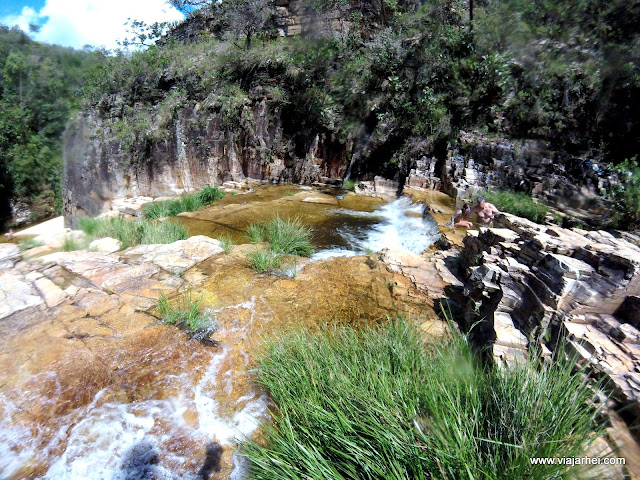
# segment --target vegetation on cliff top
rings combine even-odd
[[[551,365],[540,365],[532,358],[509,369],[480,367],[465,338],[457,336],[427,352],[418,327],[398,319],[378,328],[365,328],[357,333],[351,326],[329,329],[317,335],[297,330],[268,341],[258,361],[257,374],[278,407],[272,414],[274,425],[264,427],[265,435],[257,442],[244,442],[243,453],[251,460],[251,479],[321,479],[368,478],[376,479],[435,478],[545,479],[566,477],[577,468],[566,465],[531,465],[531,457],[582,457],[598,429],[597,411],[589,402],[594,392],[573,362],[559,356]]]

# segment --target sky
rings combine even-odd
[[[117,41],[129,36],[125,24],[129,18],[133,20],[141,20],[149,24],[156,22],[180,20],[184,18],[183,14],[163,0],[0,0],[0,23],[11,27],[17,25],[35,40],[41,42],[81,48],[88,45],[110,49],[118,47]],[[36,32],[30,32],[29,24],[39,25],[40,29]]]

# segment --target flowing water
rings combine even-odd
[[[246,266],[245,257],[250,245],[238,245],[231,254],[216,257],[198,266],[207,279],[195,292],[217,320],[218,329],[214,336],[221,346],[213,349],[191,340],[174,327],[158,324],[154,318],[125,306],[101,307],[115,300],[102,293],[91,307],[81,304],[0,320],[0,473],[0,478],[87,479],[185,479],[244,478],[246,466],[236,449],[238,439],[251,438],[268,417],[269,397],[258,388],[250,368],[261,336],[272,335],[291,325],[313,325],[336,320],[352,322],[374,320],[396,312],[425,320],[430,314],[418,292],[407,296],[410,283],[393,290],[398,281],[371,256],[361,256],[387,247],[421,252],[439,235],[435,221],[422,215],[423,206],[404,198],[387,203],[377,199],[348,195],[338,190],[319,191],[286,187],[264,187],[246,195],[229,196],[217,205],[179,218],[193,234],[230,234],[237,243],[248,243],[244,231],[249,223],[268,220],[276,212],[285,217],[298,216],[313,228],[317,252],[294,279],[259,275]]]

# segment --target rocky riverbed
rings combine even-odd
[[[0,468],[8,478],[126,478],[146,472],[164,478],[242,478],[243,458],[236,454],[236,439],[253,435],[266,416],[270,400],[254,381],[250,368],[261,338],[293,325],[319,326],[337,322],[375,322],[398,313],[419,322],[429,342],[438,342],[448,332],[439,307],[447,303],[460,330],[470,330],[474,342],[505,368],[535,346],[551,361],[560,346],[580,355],[593,376],[608,378],[610,429],[603,451],[627,458],[626,470],[608,470],[607,475],[640,478],[638,445],[624,425],[637,421],[640,402],[640,341],[638,311],[640,247],[610,234],[538,225],[506,214],[495,227],[469,231],[443,231],[453,247],[440,252],[432,246],[423,252],[423,232],[450,217],[454,206],[447,198],[422,189],[410,189],[413,198],[427,203],[432,216],[422,217],[423,207],[406,199],[389,203],[374,198],[342,197],[322,191],[272,187],[228,200],[180,218],[195,236],[169,245],[145,245],[111,253],[85,251],[22,253],[14,244],[0,244],[0,405],[4,413],[0,431]],[[317,230],[321,250],[332,254],[297,260],[295,270],[287,275],[260,275],[247,266],[246,255],[260,246],[242,242],[240,233],[249,221],[263,221],[275,212],[305,214]],[[218,325],[206,346],[175,327],[163,324],[155,307],[161,293],[173,298],[184,291],[202,300],[201,307]],[[227,254],[213,237],[231,231],[237,243]],[[387,248],[378,248],[377,237],[390,238]]]

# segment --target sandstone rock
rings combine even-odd
[[[217,240],[204,236],[194,236],[186,240],[178,241],[171,244],[159,245],[141,245],[125,251],[124,258],[128,261],[138,263],[149,262],[159,266],[164,269],[175,274],[179,274],[214,255],[220,254],[224,251]]]
[[[89,250],[104,253],[113,253],[121,249],[121,244],[116,238],[106,237],[95,240],[89,244]]]
[[[20,259],[20,250],[17,245],[9,243],[0,244],[0,270],[5,269],[9,269],[13,267]]]

